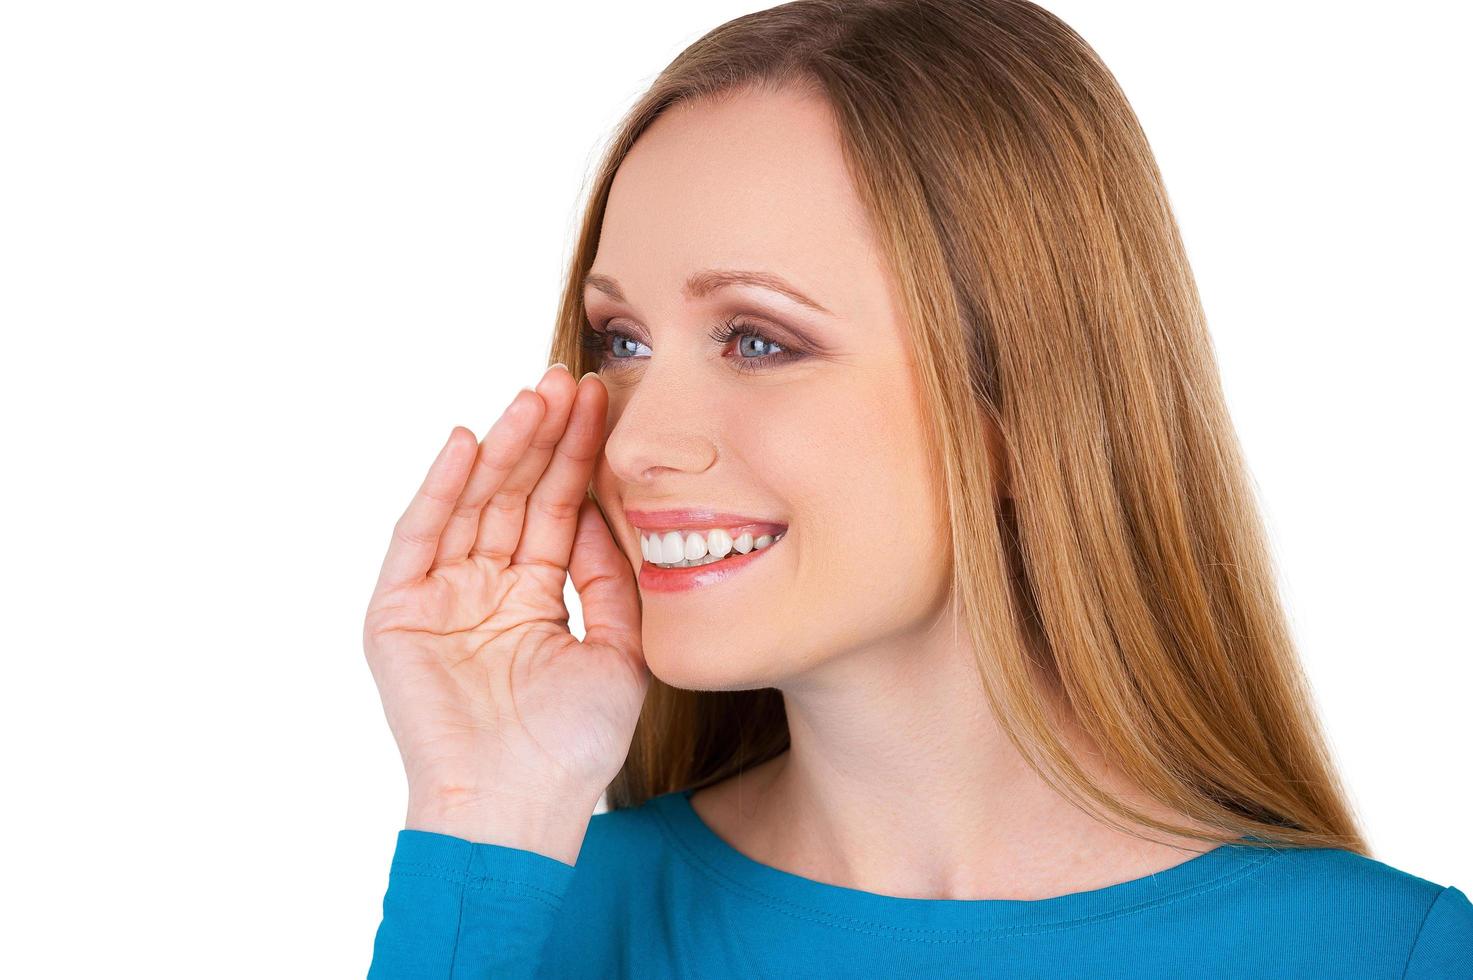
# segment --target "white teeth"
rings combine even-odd
[[[754,538],[750,530],[734,538],[726,529],[716,528],[704,533],[694,531],[684,532],[672,531],[661,534],[640,535],[642,557],[645,561],[665,567],[680,568],[710,564],[732,555],[740,555],[769,547],[784,536],[785,531],[776,535],[764,534]]]

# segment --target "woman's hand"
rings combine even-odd
[[[609,394],[596,374],[576,383],[564,366],[554,365],[534,390],[522,389],[478,446],[472,433],[457,425],[396,526],[365,619],[364,650],[405,766],[409,785],[408,827],[540,851],[572,864],[597,801],[625,761],[650,677],[642,656],[638,594],[633,571],[587,491],[602,442]],[[570,634],[563,590],[569,573],[581,599],[586,629],[583,641]]]

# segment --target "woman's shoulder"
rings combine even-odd
[[[1356,944],[1371,936],[1408,951],[1407,977],[1473,977],[1473,904],[1463,890],[1444,880],[1424,877],[1376,858],[1340,848],[1267,848],[1252,894],[1255,908],[1264,919],[1293,923],[1295,930]]]
[[[1270,866],[1284,883],[1298,885],[1308,891],[1330,887],[1337,892],[1370,896],[1376,900],[1425,908],[1442,893],[1450,889],[1457,891],[1450,882],[1423,877],[1375,857],[1337,848],[1275,846],[1261,848],[1275,857]]]
[[[1425,914],[1444,893],[1452,892],[1446,900],[1454,901],[1463,894],[1449,882],[1423,877],[1374,857],[1339,848],[1250,845],[1238,845],[1262,852],[1265,863],[1261,877],[1288,901],[1303,901],[1306,908],[1364,907],[1384,912],[1399,911],[1405,914]]]

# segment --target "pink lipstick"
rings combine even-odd
[[[712,563],[682,568],[664,568],[645,560],[640,566],[638,581],[641,591],[668,593],[684,592],[724,582],[751,567],[786,538],[787,523],[706,508],[682,508],[653,511],[626,509],[625,515],[638,534],[647,535],[697,531],[702,532],[717,528],[727,531],[734,540],[750,533],[754,541],[765,536],[775,539],[764,547],[752,549],[744,554],[733,551]]]

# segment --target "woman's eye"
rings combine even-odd
[[[613,356],[617,359],[624,359],[637,356],[637,348],[646,346],[631,338],[618,333],[610,333]]]
[[[745,357],[749,354],[756,357],[766,356],[772,354],[772,348],[777,348],[778,352],[782,350],[781,346],[776,344],[759,334],[749,333],[737,335],[738,345],[738,352]],[[744,342],[748,340],[755,341],[751,346],[744,346]]]
[[[735,339],[735,353],[727,358],[739,371],[754,372],[801,358],[802,352],[789,349],[751,325],[739,320],[722,323],[708,335],[713,342],[724,348]],[[583,345],[600,369],[617,369],[627,362],[652,356],[649,346],[617,330],[595,328],[590,323],[583,328]]]
[[[642,345],[636,340],[616,331],[597,328],[585,323],[582,330],[582,348],[600,370],[608,360],[628,360],[636,355],[631,352]]]

